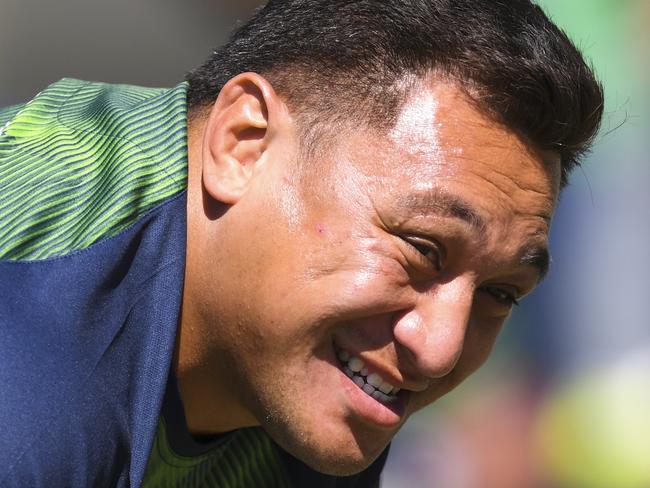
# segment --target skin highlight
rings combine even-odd
[[[533,149],[515,134],[482,114],[454,83],[427,79],[412,91],[390,136],[367,127],[346,131],[318,161],[302,161],[296,120],[288,107],[263,77],[247,72],[234,78],[223,88],[208,118],[189,120],[188,249],[183,308],[175,368],[190,430],[198,435],[222,432],[260,424],[282,447],[319,471],[342,475],[361,471],[379,455],[409,416],[453,389],[486,360],[513,302],[532,291],[543,274],[542,266],[525,258],[545,247],[559,189],[559,157]],[[342,349],[359,358],[391,384],[402,388],[403,411],[394,412],[364,395],[343,373],[335,351]]]

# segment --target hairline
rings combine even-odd
[[[349,136],[356,130],[367,130],[374,131],[381,136],[385,136],[395,125],[400,114],[417,89],[429,89],[435,83],[448,83],[457,88],[468,103],[491,122],[516,135],[528,150],[539,152],[546,150],[559,151],[542,147],[525,134],[503,121],[499,116],[488,104],[481,101],[481,87],[475,80],[456,74],[444,66],[436,66],[422,73],[407,71],[388,86],[384,86],[381,92],[392,90],[397,96],[397,103],[386,123],[381,123],[373,117],[372,110],[366,106],[373,100],[368,97],[362,99],[361,108],[355,110],[341,109],[335,117],[330,110],[320,111],[317,104],[315,109],[301,107],[305,101],[293,100],[273,83],[274,73],[281,71],[276,68],[258,73],[270,83],[279,97],[287,106],[297,122],[298,145],[297,170],[302,170],[304,166],[318,160],[320,156],[330,154],[338,145],[337,140],[342,136]],[[213,100],[204,104],[188,108],[188,123],[205,120],[221,92],[221,89]],[[560,160],[561,173],[566,162]],[[291,69],[292,65],[283,65],[283,69]],[[560,191],[565,187],[567,183],[561,182]],[[542,158],[543,164],[547,165],[546,159]],[[335,106],[340,106],[341,101],[337,101]]]

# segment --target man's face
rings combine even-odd
[[[310,161],[296,174],[295,138],[268,150],[272,168],[255,181],[246,197],[225,214],[230,231],[221,244],[232,251],[231,263],[221,263],[215,273],[236,276],[226,291],[215,291],[215,300],[219,301],[220,381],[227,383],[239,405],[253,416],[285,449],[319,470],[335,474],[349,474],[365,468],[381,452],[410,415],[450,391],[485,361],[514,301],[534,289],[546,263],[547,237],[559,187],[559,160],[532,151],[514,134],[484,117],[451,85],[440,84],[414,91],[388,133],[365,129],[341,137],[332,149]]]

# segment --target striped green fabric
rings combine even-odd
[[[86,248],[125,229],[153,208],[186,188],[187,171],[186,122],[186,82],[171,89],[156,89],[64,79],[51,85],[27,104],[6,109],[0,115],[0,120],[4,120],[0,134],[0,260],[38,260],[56,257]]]
[[[1,134],[4,126],[24,107],[24,104],[20,104],[2,108],[0,108],[0,134]]]
[[[164,420],[161,416],[142,487],[143,488],[284,488],[292,487],[285,468],[273,443],[261,428],[240,429],[233,432],[216,447],[205,454],[191,458],[179,456],[171,448],[167,438]]]

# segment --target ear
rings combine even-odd
[[[211,197],[221,202],[231,205],[239,201],[249,187],[252,180],[261,170],[269,144],[277,131],[276,125],[281,125],[281,119],[287,115],[286,108],[267,80],[255,73],[242,73],[231,79],[223,86],[206,122],[203,136],[202,159],[202,174],[203,186]]]

